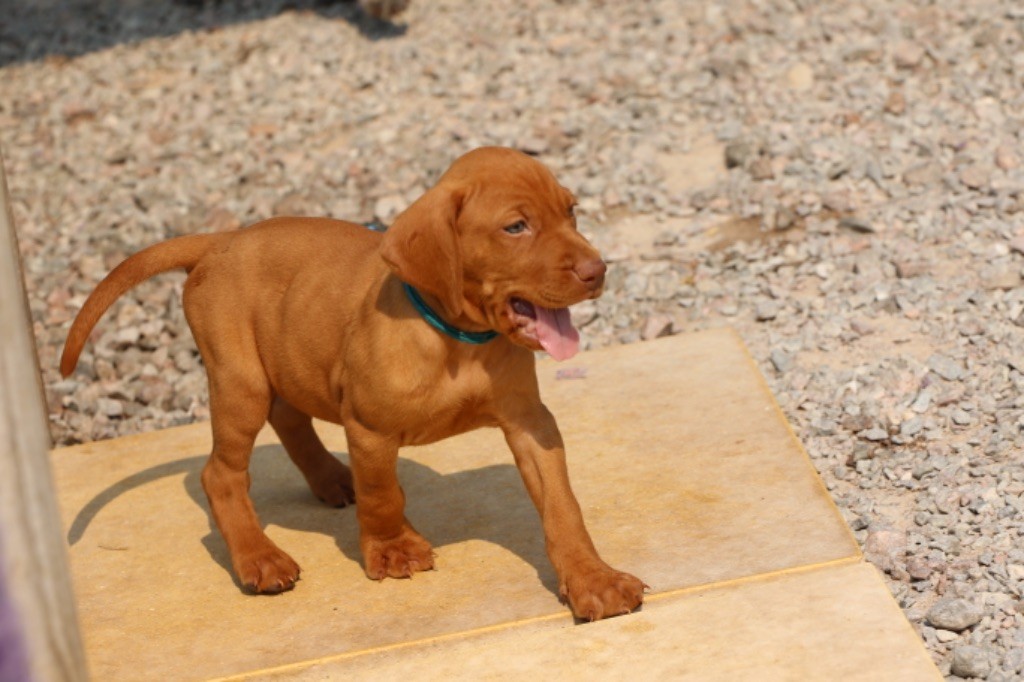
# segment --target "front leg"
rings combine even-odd
[[[398,444],[392,439],[372,432],[351,421],[346,421],[345,426],[355,490],[356,512],[360,530],[360,546],[367,576],[375,580],[412,577],[414,572],[434,569],[432,546],[412,527],[404,515],[405,498],[397,478]]]
[[[548,555],[557,573],[561,595],[578,618],[592,620],[629,613],[642,603],[645,584],[634,576],[611,568],[599,556],[585,527],[579,504],[570,487],[563,443],[554,418],[540,401],[502,423],[503,430],[527,489],[541,516]]]

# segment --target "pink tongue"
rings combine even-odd
[[[536,327],[538,339],[544,349],[557,361],[569,359],[577,353],[579,348],[579,333],[572,325],[569,308],[549,309],[534,305],[537,317]]]

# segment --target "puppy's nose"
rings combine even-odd
[[[590,289],[597,289],[603,286],[604,278],[606,271],[606,265],[602,259],[597,258],[575,263],[574,271],[578,278],[587,285]]]

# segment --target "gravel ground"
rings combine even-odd
[[[1019,680],[1024,670],[1024,473],[1020,453],[1024,423],[1024,168],[1024,10],[1016,0],[845,1],[767,0],[584,2],[418,0],[392,25],[367,18],[352,4],[242,0],[185,4],[136,0],[48,1],[6,6],[0,27],[0,126],[55,440],[68,445],[207,418],[206,380],[179,306],[181,275],[153,280],[122,299],[99,329],[75,377],[62,381],[55,366],[69,321],[95,283],[124,256],[154,241],[189,232],[231,229],[279,213],[389,220],[428,186],[456,155],[481,144],[513,145],[542,158],[581,199],[581,225],[611,262],[607,294],[574,312],[590,348],[729,324],[741,332],[868,556],[886,574],[892,591],[949,679]]]

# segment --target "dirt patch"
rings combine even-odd
[[[660,154],[656,160],[663,171],[666,189],[673,193],[693,192],[708,188],[728,177],[725,159],[725,146],[714,139],[705,137],[697,141],[689,152],[680,154]]]

